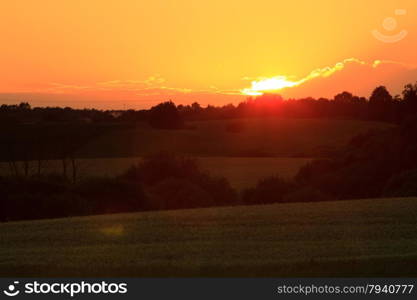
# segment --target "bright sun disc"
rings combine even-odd
[[[269,78],[257,80],[251,82],[251,86],[252,87],[241,90],[241,93],[245,95],[261,95],[264,93],[263,92],[280,90],[281,89],[295,86],[299,84],[299,82],[296,82],[288,80],[287,77],[283,76],[278,76],[276,77]]]

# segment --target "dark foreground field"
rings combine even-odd
[[[417,276],[417,198],[398,198],[312,203],[286,204],[225,208],[215,208],[114,215],[0,224],[0,276],[244,276]]]

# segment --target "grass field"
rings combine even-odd
[[[269,176],[278,174],[283,177],[288,178],[293,177],[301,166],[311,160],[307,158],[277,158],[279,157],[267,158],[239,157],[202,157],[197,159],[200,166],[211,174],[227,178],[233,187],[240,189],[246,188],[255,185],[259,179]],[[77,160],[80,178],[90,176],[114,176],[119,175],[133,164],[137,163],[142,159],[139,157],[133,157],[129,158],[113,158],[81,159]],[[48,173],[62,173],[62,166],[60,161],[52,160],[45,163],[43,172]],[[0,163],[0,175],[11,175],[10,166],[6,163]],[[36,173],[36,162],[31,162],[30,169],[31,173]],[[22,163],[17,163],[22,175],[23,173],[23,167]]]
[[[199,157],[200,165],[212,174],[226,177],[235,188],[240,189],[254,185],[260,178],[277,174],[284,177],[293,177],[300,167],[314,157],[325,156],[344,145],[355,135],[373,129],[379,129],[391,126],[385,123],[351,120],[301,119],[290,119],[265,118],[261,119],[246,119],[203,121],[187,123],[193,129],[179,130],[156,130],[142,124],[134,128],[124,127],[112,129],[89,143],[81,150],[78,156],[84,158],[76,160],[80,178],[91,175],[106,176],[113,176],[122,173],[133,163],[137,162],[141,156],[165,151]],[[50,160],[44,162],[44,171],[61,173],[61,162]],[[10,167],[7,162],[1,162],[0,167],[0,175],[10,175]],[[31,172],[37,172],[36,162],[30,165]],[[238,128],[237,132],[229,128]]]
[[[258,206],[202,209],[125,214],[0,224],[0,276],[208,276],[417,276],[417,198],[398,199],[377,199],[333,202],[285,204]]]
[[[362,132],[366,132],[371,129],[384,128],[391,126],[386,123],[350,120],[302,119],[290,119],[264,118],[262,119],[246,119],[203,121],[187,123],[194,129],[178,130],[155,130],[139,124],[137,128],[113,130],[92,141],[79,153],[83,157],[131,157],[146,155],[162,151],[167,151],[195,156],[200,156],[268,157],[313,157],[324,156],[347,143],[352,137]],[[239,128],[238,132],[229,130],[230,126]]]

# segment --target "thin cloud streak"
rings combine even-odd
[[[298,80],[294,80],[295,76],[279,75],[271,77],[259,77],[255,79],[248,77],[244,77],[243,80],[251,80],[251,86],[241,90],[242,94],[249,95],[259,95],[265,92],[277,92],[286,89],[296,88],[314,79],[330,77],[336,73],[344,70],[348,65],[355,64],[361,66],[367,66],[371,68],[377,68],[385,64],[391,64],[401,66],[405,68],[412,69],[411,67],[399,62],[384,60],[376,60],[370,63],[354,58],[349,58],[337,63],[333,66],[328,66],[323,68],[319,68],[312,71],[306,76]]]

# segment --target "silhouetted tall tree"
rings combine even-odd
[[[402,91],[403,99],[404,103],[406,107],[406,114],[412,114],[416,115],[417,113],[417,81],[414,85],[412,84],[407,84],[404,88],[403,93]]]
[[[386,88],[385,86],[380,86],[376,88],[375,88],[370,97],[369,101],[371,105],[379,105],[391,103],[393,100],[393,98]]]
[[[388,121],[392,121],[395,117],[395,113],[393,110],[393,97],[384,86],[380,86],[375,88],[371,95],[369,101],[371,114],[373,119]]]
[[[149,122],[152,127],[160,129],[178,129],[183,127],[184,123],[182,118],[176,106],[172,101],[168,101],[157,105],[151,108],[150,113],[150,117]]]

